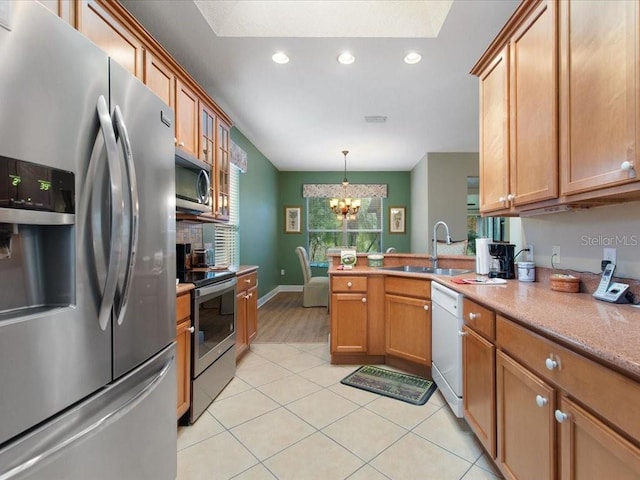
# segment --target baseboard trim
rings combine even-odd
[[[258,299],[258,308],[259,308],[270,300],[274,297],[280,292],[303,292],[303,286],[299,285],[280,285]]]

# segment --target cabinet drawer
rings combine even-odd
[[[640,384],[581,355],[561,346],[498,315],[496,330],[498,347],[518,359],[527,367],[549,381],[592,410],[635,439],[640,441]]]
[[[245,274],[238,277],[237,284],[237,292],[245,291],[257,285],[257,272],[253,272],[251,273]]]
[[[332,292],[366,292],[367,288],[367,278],[364,276],[333,276],[332,281]]]
[[[177,323],[184,319],[190,317],[190,303],[191,297],[189,293],[181,295],[176,298],[176,317]]]
[[[464,298],[463,303],[464,323],[471,328],[486,338],[493,341],[495,338],[495,312],[480,305],[471,300]]]
[[[410,296],[428,299],[430,298],[431,282],[430,280],[414,279],[403,277],[387,276],[385,279],[385,292],[399,294],[405,296]]]

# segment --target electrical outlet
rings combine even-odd
[[[282,277],[283,276],[285,275],[285,270],[283,269],[282,268],[280,273]]]
[[[616,248],[603,248],[603,260],[607,260],[614,264],[616,263]]]
[[[528,244],[527,247],[528,251],[526,257],[528,262],[529,261],[534,261],[534,251],[533,246],[532,244]]]
[[[552,257],[551,261],[552,265],[559,264],[561,263],[560,250],[560,246],[552,246]]]

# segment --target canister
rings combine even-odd
[[[527,261],[517,262],[518,277],[519,281],[524,282],[535,282],[535,266],[534,262]]]
[[[384,256],[381,254],[371,254],[367,256],[368,262],[368,266],[371,267],[381,267],[383,266],[383,262]]]

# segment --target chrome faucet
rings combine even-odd
[[[446,231],[446,243],[451,245],[451,238],[449,232],[449,228],[447,224],[443,221],[438,221],[433,227],[432,250],[432,260],[434,269],[438,268],[437,245],[437,230],[440,225],[444,226]]]

